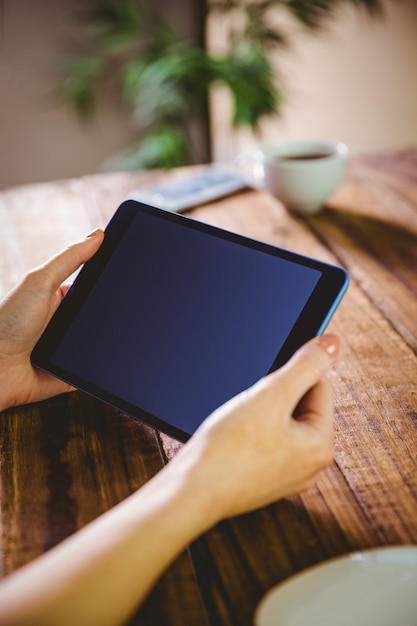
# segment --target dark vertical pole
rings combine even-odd
[[[206,23],[208,8],[207,0],[175,0],[175,12],[173,12],[173,0],[154,0],[159,11],[165,13],[165,17],[169,17],[172,21],[172,25],[179,36],[193,42],[193,44],[203,49],[206,49]],[[203,163],[210,162],[211,158],[211,147],[210,124],[208,92],[196,116],[187,123],[187,130],[190,140],[192,155],[191,153],[192,162],[197,163]]]
[[[211,161],[212,157],[212,147],[210,127],[209,100],[209,95],[207,91],[201,114],[201,131],[206,161]],[[197,42],[203,49],[207,49],[207,43],[206,38],[207,34],[206,29],[206,25],[208,10],[207,0],[194,0],[196,4],[196,32]]]

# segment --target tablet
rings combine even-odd
[[[182,441],[187,440],[213,410],[285,362],[299,346],[324,330],[348,285],[348,276],[344,269],[223,230],[170,211],[129,200],[121,205],[106,228],[104,242],[93,258],[85,264],[32,352],[32,364]]]

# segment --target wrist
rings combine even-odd
[[[13,401],[11,395],[6,392],[7,386],[7,381],[4,377],[0,382],[2,386],[0,390],[0,413],[14,406],[17,406],[17,403]]]
[[[160,518],[167,521],[165,532],[172,535],[173,544],[181,542],[183,548],[212,527],[222,518],[221,512],[222,508],[221,504],[213,492],[213,486],[209,479],[205,480],[204,473],[204,467],[195,451],[187,444],[186,448],[182,450],[143,488],[138,493],[138,497],[141,497],[141,492],[148,502],[152,500],[159,511]]]

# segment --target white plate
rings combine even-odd
[[[256,611],[254,620],[255,626],[417,626],[417,546],[401,546],[399,547],[388,547],[352,553],[326,562],[308,569],[292,577],[270,590],[261,601]]]

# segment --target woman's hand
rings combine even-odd
[[[103,240],[104,234],[100,229],[90,234],[83,240],[73,244],[45,264],[29,273],[20,285],[7,296],[0,305],[0,371],[1,375],[0,392],[0,410],[13,406],[41,400],[71,390],[70,386],[45,373],[33,368],[30,361],[30,353],[68,289],[60,285],[97,251]]]
[[[175,460],[186,473],[186,479],[200,501],[200,507],[210,525],[223,518],[240,514],[311,487],[318,472],[329,464],[333,457],[333,403],[331,386],[323,376],[339,354],[341,341],[335,336],[327,335],[314,339],[301,348],[285,366],[265,378],[215,411],[202,425]]]

